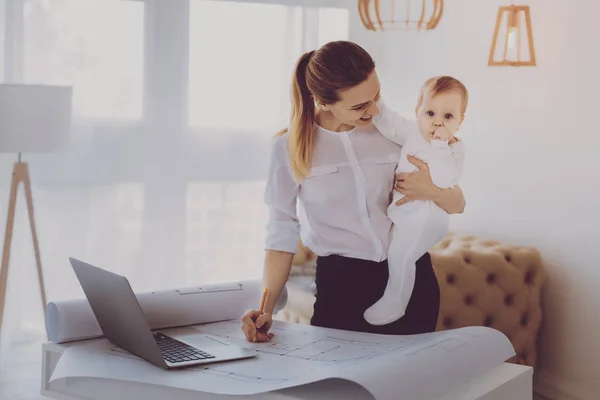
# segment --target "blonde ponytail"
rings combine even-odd
[[[315,121],[315,103],[317,99],[321,104],[334,105],[340,100],[340,91],[349,89],[365,81],[375,68],[375,64],[371,56],[361,47],[353,42],[345,41],[333,41],[322,46],[319,50],[307,52],[300,57],[295,66],[292,82],[292,102],[291,117],[289,128],[277,133],[282,135],[288,132],[288,149],[292,172],[297,182],[301,182],[309,173],[311,168],[311,158],[316,135],[313,125]]]
[[[307,85],[306,74],[309,63],[315,51],[311,51],[302,55],[298,61],[295,68],[292,85],[292,98],[291,121],[289,129],[288,147],[293,175],[298,182],[308,175],[310,169],[311,157],[314,140],[314,131],[313,126],[315,114],[315,108],[314,99]],[[278,133],[280,135],[285,134],[288,130],[287,128]]]

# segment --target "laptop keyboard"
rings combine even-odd
[[[216,357],[201,350],[179,341],[173,338],[160,333],[154,333],[154,338],[160,349],[164,359],[168,362],[173,363],[177,363],[216,358]]]

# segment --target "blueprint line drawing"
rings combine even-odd
[[[232,344],[250,347],[267,357],[276,356],[278,360],[271,364],[279,367],[266,370],[256,370],[255,373],[239,372],[237,367],[232,365],[211,367],[201,369],[207,373],[219,374],[231,379],[248,380],[288,381],[300,377],[304,374],[328,367],[339,368],[344,364],[355,364],[362,361],[375,359],[380,356],[404,351],[408,357],[417,354],[421,351],[442,346],[446,352],[465,344],[459,339],[439,339],[425,335],[409,341],[400,341],[396,340],[384,341],[353,340],[330,335],[316,336],[307,332],[279,327],[274,327],[271,331],[275,334],[271,342],[263,343],[249,343],[243,334],[237,321],[227,321],[198,328],[201,333],[207,334],[207,337],[224,344]],[[283,358],[299,360],[288,367],[284,365]],[[307,362],[302,365],[301,360]],[[283,376],[281,369],[285,369]]]

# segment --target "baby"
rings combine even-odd
[[[396,173],[414,172],[417,168],[407,160],[407,155],[412,155],[427,163],[433,183],[440,188],[449,188],[456,185],[462,172],[464,155],[462,143],[457,141],[454,136],[462,124],[468,101],[468,92],[464,85],[456,79],[448,76],[429,78],[422,86],[416,108],[417,121],[410,121],[385,107],[379,100],[380,114],[373,118],[373,122],[380,132],[389,139],[403,146],[397,168]],[[395,203],[404,196],[395,190],[393,200],[388,209],[388,215],[393,223],[391,241],[388,253],[388,263],[389,275],[388,282],[382,297],[364,312],[364,319],[372,325],[383,325],[396,321],[404,315],[414,287],[416,271],[416,261],[445,236],[449,227],[449,215],[431,200],[415,200],[400,206]],[[448,145],[456,142],[452,147]]]

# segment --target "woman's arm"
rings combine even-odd
[[[273,310],[283,288],[290,273],[293,256],[297,250],[300,233],[300,226],[296,209],[299,186],[293,177],[287,150],[287,134],[276,138],[272,150],[268,176],[265,193],[265,201],[269,209],[265,248],[264,275],[263,280],[265,286],[269,291],[265,306],[268,313]]]
[[[242,329],[248,341],[259,342],[265,342],[270,340],[273,335],[268,331],[271,327],[273,314],[276,305],[290,274],[292,264],[293,254],[285,251],[267,250],[265,256],[265,260],[263,272],[263,286],[268,290],[262,314],[256,309],[248,310],[242,317]]]
[[[396,176],[396,180],[395,189],[406,196],[395,203],[401,205],[414,200],[432,200],[440,207],[450,214],[459,214],[463,212],[465,208],[466,202],[461,188],[457,185],[452,188],[440,188],[433,184],[428,165],[422,161],[414,157],[408,156],[408,160],[413,164],[418,167],[418,171],[411,173],[401,173]]]
[[[296,204],[299,186],[295,181],[292,174],[287,153],[287,135],[276,138],[272,149],[265,194],[265,201],[269,208],[269,219],[267,225],[266,249],[263,271],[263,285],[268,291],[262,315],[257,309],[247,311],[242,318],[242,330],[248,340],[261,342],[268,341],[272,335],[268,332],[272,323],[272,314],[291,271],[293,257],[298,247],[299,235],[299,223],[296,211]]]
[[[294,254],[286,252],[273,250],[267,250],[266,252],[263,273],[263,281],[264,287],[268,289],[268,293],[264,308],[264,312],[268,314],[273,314],[275,306],[288,279],[290,273]]]

